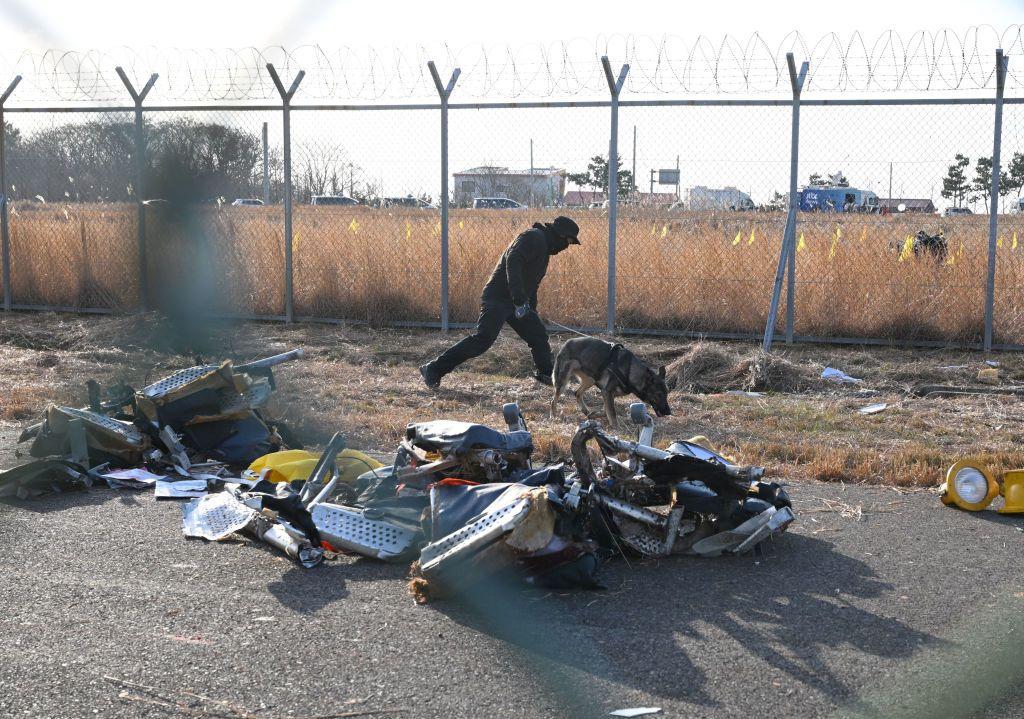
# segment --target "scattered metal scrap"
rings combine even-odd
[[[983,394],[994,394],[1018,396],[1024,396],[1024,387],[994,387],[990,386],[982,387],[945,385],[926,385],[916,389],[913,393],[918,396],[927,398],[944,397],[955,397],[964,395]]]
[[[503,407],[506,430],[445,420],[409,424],[391,467],[345,448],[345,439],[337,433],[319,457],[287,448],[281,434],[260,412],[274,386],[272,366],[301,355],[298,350],[237,367],[229,361],[182,370],[137,391],[119,384],[103,402],[99,386],[89,384],[89,409],[49,406],[45,419],[22,435],[40,459],[0,475],[0,496],[29,496],[52,489],[84,488],[101,481],[118,488],[153,488],[158,497],[192,497],[182,508],[183,534],[216,542],[239,533],[273,546],[308,569],[322,562],[327,551],[351,553],[385,561],[412,563],[414,596],[421,602],[497,573],[516,573],[528,583],[549,588],[600,587],[596,574],[604,561],[619,553],[661,558],[673,554],[715,556],[748,552],[785,530],[794,518],[790,501],[781,485],[762,480],[762,468],[739,466],[695,440],[673,442],[664,450],[653,447],[654,421],[641,402],[629,407],[638,435],[632,441],[607,434],[596,421],[582,422],[571,440],[572,463],[534,466],[532,435],[517,404]],[[368,471],[354,473],[353,463],[363,463]]]

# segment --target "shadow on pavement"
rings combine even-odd
[[[132,490],[123,490],[119,492],[105,487],[94,487],[77,491],[69,491],[53,494],[49,494],[27,499],[19,499],[12,497],[7,497],[0,499],[0,510],[15,508],[42,514],[57,512],[79,507],[101,504],[116,498],[123,504],[134,506],[140,503]]]
[[[283,605],[301,614],[311,615],[350,595],[345,583],[351,582],[402,581],[409,570],[406,565],[387,564],[361,558],[351,562],[326,562],[313,569],[305,569],[294,565],[266,588]],[[277,550],[254,542],[256,547],[278,556]]]
[[[858,605],[875,604],[894,588],[879,580],[867,564],[835,551],[830,543],[804,535],[789,534],[778,541],[780,555],[758,562],[749,557],[710,559],[672,558],[631,570],[617,559],[605,571],[609,586],[621,588],[608,592],[579,592],[565,596],[537,596],[505,581],[491,581],[431,606],[464,626],[509,643],[524,653],[520,662],[531,667],[568,712],[593,713],[601,702],[587,687],[588,676],[627,686],[654,696],[710,707],[719,705],[708,689],[705,668],[740,657],[736,681],[764,682],[780,677],[838,699],[850,692],[826,655],[848,646],[869,660],[873,657],[905,659],[936,638]],[[755,673],[745,653],[760,661]]]

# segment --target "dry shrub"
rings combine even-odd
[[[798,228],[796,324],[797,334],[978,341],[982,325],[987,248],[987,217],[942,218],[907,214],[889,216],[801,213]],[[623,207],[619,215],[617,264],[619,325],[641,328],[762,333],[785,220],[785,213],[677,212]],[[370,321],[438,320],[440,292],[440,225],[438,212],[406,208],[294,206],[294,305],[298,315]],[[148,247],[154,303],[186,295],[195,306],[216,311],[279,315],[284,312],[284,248],[282,207],[199,207],[189,210],[187,218],[174,218],[154,207],[148,211]],[[25,202],[11,211],[12,286],[16,303],[134,308],[138,298],[135,205],[128,203],[74,203],[40,206]],[[542,316],[561,323],[587,327],[604,326],[607,291],[607,216],[600,211],[565,209],[580,225],[583,244],[556,257],[539,295]],[[549,220],[554,213],[454,209],[450,221],[450,306],[453,321],[475,321],[481,286],[505,247],[535,220]],[[1000,216],[995,318],[996,342],[1024,342],[1024,296],[1014,290],[1024,282],[1024,216]],[[942,225],[950,246],[947,260],[899,255],[905,241],[920,229],[934,231]]]
[[[738,354],[720,345],[702,342],[693,343],[688,353],[666,366],[666,380],[670,389],[690,393],[711,393],[728,389],[723,385],[735,380],[732,370],[741,361]]]
[[[666,372],[669,388],[688,393],[713,393],[731,390],[756,391],[797,392],[817,387],[821,385],[816,373],[809,368],[800,366],[781,356],[757,350],[743,356],[720,345],[699,341],[683,356],[668,365]]]
[[[941,483],[949,466],[961,456],[933,445],[913,442],[886,448],[841,446],[802,441],[790,443],[744,443],[741,448],[745,459],[754,463],[769,466],[772,474],[783,477],[798,476],[821,481],[833,481],[878,484],[889,486],[907,486],[930,487]],[[1005,470],[1024,467],[1024,451],[982,451],[962,454],[984,463],[999,477]]]
[[[38,417],[49,400],[46,389],[38,386],[28,385],[10,387],[0,393],[0,420],[7,421],[21,421]]]

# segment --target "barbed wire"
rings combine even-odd
[[[704,35],[688,40],[682,37],[613,36],[545,45],[505,46],[418,46],[412,49],[328,48],[317,45],[239,49],[117,48],[106,50],[30,50],[0,54],[0,86],[19,73],[24,79],[11,103],[125,101],[128,95],[114,69],[120,65],[139,88],[153,72],[161,75],[148,102],[238,102],[277,101],[277,92],[264,66],[272,62],[286,81],[301,69],[307,73],[295,101],[335,101],[436,100],[436,91],[425,64],[432,58],[444,74],[459,66],[462,72],[452,101],[607,97],[607,85],[598,57],[607,54],[615,65],[630,64],[626,93],[637,96],[672,95],[789,93],[789,82],[785,54],[791,52],[810,66],[806,90],[826,93],[964,91],[995,87],[994,52],[999,46],[1009,55],[1024,55],[1024,27],[1015,24],[1001,31],[989,26],[907,34],[889,30],[869,39],[857,31],[847,36],[832,33],[813,40],[793,31],[774,44],[756,32],[744,40],[730,35],[716,39]],[[1007,90],[1021,88],[1024,68],[1011,62],[1007,78]]]

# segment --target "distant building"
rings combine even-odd
[[[587,207],[593,204],[599,204],[604,202],[607,198],[607,194],[599,191],[577,190],[570,190],[564,194],[564,205],[568,207]]]
[[[565,192],[565,170],[557,168],[534,168],[532,172],[528,169],[524,170],[511,170],[506,167],[482,166],[454,173],[453,199],[457,206],[470,206],[475,197],[497,197],[510,198],[525,205],[535,206],[561,205]]]
[[[620,195],[620,204],[637,204],[645,206],[668,206],[675,202],[677,198],[673,192],[658,193],[638,192],[631,194],[627,197]],[[602,204],[607,200],[606,192],[582,190],[571,190],[565,193],[563,204],[567,207],[588,207],[593,204]]]
[[[905,206],[904,211],[909,212],[933,214],[937,209],[931,199],[899,198],[880,198],[878,200],[881,211],[886,214],[899,212],[899,205],[903,204]]]

